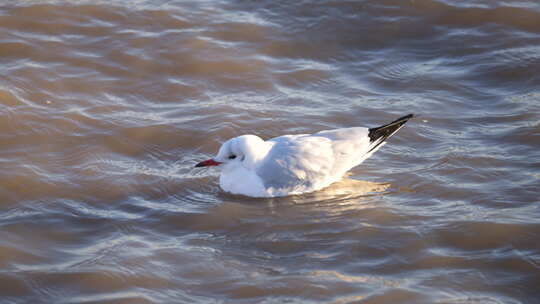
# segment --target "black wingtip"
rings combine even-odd
[[[414,114],[409,114],[395,120],[390,123],[380,127],[379,128],[387,127],[395,124],[399,124],[402,125],[410,119],[414,117]]]
[[[414,117],[414,114],[411,113],[411,114],[406,115],[396,120],[397,121],[404,120],[408,120]]]
[[[396,132],[410,119],[414,117],[414,114],[409,114],[395,120],[388,124],[375,128],[369,128],[369,134],[370,142],[380,141],[374,148],[379,145]]]

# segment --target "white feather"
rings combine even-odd
[[[240,194],[255,197],[271,197],[292,195],[316,191],[326,187],[335,182],[340,180],[347,171],[361,163],[375,152],[381,145],[370,151],[378,141],[370,143],[368,128],[356,127],[324,131],[310,135],[306,134],[281,136],[265,141],[254,135],[244,135],[230,139],[222,145],[215,160],[222,163],[222,170],[220,178],[220,185],[223,190],[236,194]]]

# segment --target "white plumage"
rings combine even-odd
[[[384,145],[384,141],[398,130],[413,115],[407,115],[391,123],[378,128],[371,129],[360,127],[338,129],[319,132],[314,134],[286,135],[270,139],[266,141],[254,135],[244,135],[233,138],[223,143],[217,155],[212,159],[199,163],[196,167],[209,166],[221,166],[220,185],[223,190],[233,193],[254,197],[273,197],[300,194],[320,190],[341,179],[347,171],[361,163]]]

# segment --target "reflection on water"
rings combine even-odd
[[[389,188],[391,184],[385,183],[378,183],[367,181],[362,181],[344,177],[343,179],[320,191],[304,195],[292,197],[292,200],[300,203],[302,200],[307,201],[325,201],[335,199],[337,198],[345,200],[349,200],[362,197],[363,196],[372,195],[383,192]]]
[[[532,303],[540,297],[539,211],[540,91],[540,11],[535,1],[393,1],[201,1],[3,1],[0,5],[0,303],[212,303],[219,302],[386,303]],[[411,111],[418,115],[377,153],[340,182],[318,192],[282,198],[254,199],[221,192],[216,170],[194,170],[194,164],[214,152],[228,138],[252,133],[264,138],[354,126],[378,126]]]

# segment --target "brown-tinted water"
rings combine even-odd
[[[540,303],[540,6],[536,0],[514,0],[224,1],[0,1],[0,303],[530,303]],[[275,199],[252,199],[221,192],[216,171],[195,169],[193,164],[212,155],[224,140],[247,132],[267,138],[289,133],[309,133],[332,128],[380,125],[409,112],[418,114],[383,148],[349,175],[349,179],[318,193]]]

